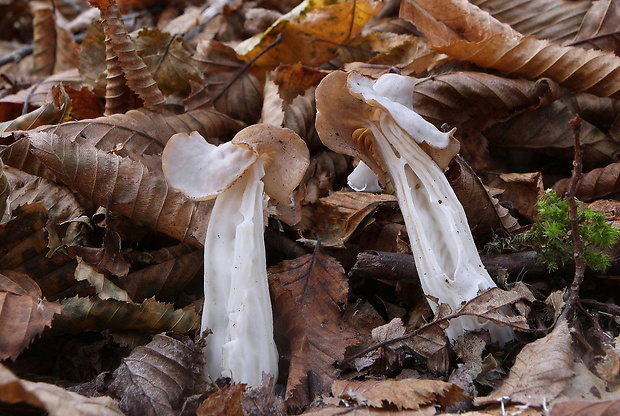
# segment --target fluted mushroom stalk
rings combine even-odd
[[[453,138],[454,131],[441,132],[412,109],[414,79],[393,74],[384,75],[375,82],[356,73],[337,71],[324,78],[316,90],[317,112],[316,128],[323,143],[334,151],[358,157],[379,176],[382,184],[389,180],[394,187],[404,219],[421,284],[426,295],[436,298],[437,302],[429,302],[434,310],[438,303],[447,303],[454,310],[480,293],[496,286],[481,262],[463,208],[444,174],[448,164],[458,151],[458,142]],[[494,339],[504,343],[514,337],[512,329],[473,317],[461,317],[451,321],[446,333],[453,341],[466,330],[487,328]]]
[[[202,316],[202,330],[209,329],[213,332],[206,339],[206,374],[214,379],[224,376],[252,386],[260,386],[263,372],[277,376],[278,368],[278,355],[273,336],[273,319],[267,281],[264,236],[263,203],[266,195],[283,204],[292,204],[291,193],[301,180],[309,163],[308,151],[304,141],[293,131],[269,125],[253,125],[242,130],[229,142],[215,147],[197,133],[174,135],[166,145],[162,157],[164,173],[170,185],[196,200],[205,200],[217,197],[209,221],[204,247],[204,287],[205,295]]]

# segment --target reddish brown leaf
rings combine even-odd
[[[246,389],[245,384],[234,384],[229,386],[225,386],[209,396],[199,407],[197,411],[197,416],[244,416],[242,404],[242,396]]]
[[[283,316],[287,334],[290,340],[291,358],[286,394],[287,404],[294,406],[302,406],[313,400],[316,395],[328,393],[332,383],[339,372],[332,366],[334,362],[343,358],[345,349],[355,342],[355,336],[351,331],[341,325],[339,303],[345,302],[348,289],[343,269],[338,262],[317,249],[314,253],[289,261],[285,261],[269,270],[270,286],[278,310]]]
[[[494,187],[499,188],[504,190],[500,198],[503,201],[508,201],[513,204],[515,209],[529,221],[533,223],[538,216],[536,206],[537,202],[544,194],[543,178],[541,172],[534,172],[532,173],[510,173],[500,174],[497,179],[490,184]]]
[[[46,327],[50,326],[54,315],[60,313],[62,308],[59,304],[43,300],[40,288],[31,278],[24,274],[9,271],[0,272],[0,360],[10,359],[15,360],[19,355]]]
[[[55,62],[56,34],[53,6],[51,1],[34,1],[30,3],[34,18],[34,54],[33,67],[31,72],[36,75],[50,75],[54,73]]]
[[[549,416],[612,416],[620,414],[620,400],[614,400],[612,401],[605,401],[596,403],[588,402],[582,402],[572,401],[560,403],[554,406]]]
[[[620,163],[612,163],[604,167],[595,169],[583,175],[577,184],[575,197],[583,201],[588,201],[620,191]],[[564,195],[568,187],[570,179],[566,178],[558,181],[554,184],[553,189],[560,195]]]

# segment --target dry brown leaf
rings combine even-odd
[[[592,402],[583,402],[575,401],[563,402],[555,405],[551,411],[550,416],[612,416],[620,414],[620,400],[614,400],[612,401],[606,401],[594,403]]]
[[[491,146],[528,149],[538,149],[548,152],[554,156],[572,160],[573,156],[573,135],[568,121],[574,117],[575,113],[565,104],[560,101],[556,101],[548,105],[517,115],[506,122],[498,123],[486,130],[484,134],[488,139]],[[608,163],[615,158],[620,140],[609,135],[586,121],[582,120],[580,134],[580,140],[583,146],[583,160],[591,163]]]
[[[75,333],[88,330],[99,331],[107,329],[148,331],[156,332],[171,331],[183,334],[198,329],[200,319],[194,309],[190,307],[182,309],[174,309],[172,305],[158,302],[153,299],[149,299],[139,304],[127,303],[112,299],[86,298],[74,297],[65,299],[61,302],[62,308],[61,314],[56,316],[52,325],[52,331]]]
[[[491,182],[490,185],[504,190],[501,196],[501,201],[510,201],[521,215],[533,224],[538,216],[536,206],[538,201],[544,194],[543,178],[541,172],[534,172],[532,173],[504,173],[499,175],[497,179]]]
[[[395,209],[397,205],[396,197],[388,194],[375,194],[364,192],[348,192],[338,191],[329,196],[319,199],[314,212],[313,238],[320,242],[320,245],[328,247],[344,247],[356,230],[372,221],[371,216],[382,207]]]
[[[511,401],[536,406],[541,406],[550,402],[560,395],[570,378],[575,375],[572,356],[570,331],[566,320],[558,323],[552,332],[545,337],[526,345],[517,356],[509,375],[502,385],[488,396],[476,398],[475,402],[480,405],[500,402],[507,396]]]
[[[602,168],[597,168],[583,175],[577,184],[575,196],[582,201],[588,201],[608,195],[620,191],[620,163],[612,163]],[[568,187],[570,179],[566,178],[558,181],[553,185],[553,189],[560,195],[564,195]]]
[[[355,335],[341,324],[339,304],[346,301],[348,287],[342,266],[335,260],[318,249],[314,253],[289,261],[284,261],[278,265],[269,269],[269,281],[276,308],[282,315],[290,342],[291,358],[286,395],[287,404],[291,406],[302,406],[311,402],[316,395],[328,393],[332,383],[339,372],[333,366],[335,361],[342,359],[346,348],[355,342]]]
[[[107,206],[111,200],[110,209],[183,241],[198,243],[204,235],[213,201],[196,202],[189,200],[180,192],[169,187],[162,174],[151,171],[141,163],[99,150],[92,146],[61,139],[56,134],[38,133],[31,137],[32,152],[67,185],[100,206]],[[93,166],[97,166],[96,174],[92,174]]]
[[[20,130],[30,130],[41,126],[58,124],[66,120],[71,110],[71,99],[62,86],[53,86],[50,91],[48,102],[32,112],[25,114],[11,121],[0,123],[0,132],[6,132]]]
[[[525,0],[470,0],[470,2],[491,14],[494,18],[510,26],[517,31],[526,35],[533,35],[540,39],[548,39],[562,44],[574,39],[587,12],[595,3],[584,1],[542,0],[533,1]]]
[[[518,35],[510,26],[499,21],[486,12],[466,0],[404,0],[400,9],[400,17],[413,23],[434,46],[452,44],[460,40],[465,40],[473,42],[479,41],[494,35],[501,35],[505,37],[512,37]]]
[[[450,163],[449,169],[446,174],[450,183],[463,207],[467,216],[469,225],[473,235],[479,237],[501,230],[509,229],[514,227],[505,227],[509,222],[510,214],[502,212],[504,218],[500,218],[500,214],[497,209],[499,205],[494,204],[493,200],[478,177],[468,164],[461,157],[457,155]],[[513,219],[516,225],[516,220]]]
[[[52,384],[44,383],[37,383],[20,379],[0,363],[0,401],[6,403],[26,403],[42,410],[51,416],[125,416],[119,409],[115,401],[108,397],[85,397]]]
[[[432,416],[436,414],[436,410],[433,405],[420,410],[403,410],[381,409],[362,407],[361,406],[353,408],[343,407],[329,406],[319,410],[311,409],[303,413],[303,415],[312,416],[381,416]]]
[[[336,2],[322,0],[313,2],[313,8],[304,12],[299,18],[281,21],[269,29],[261,36],[260,41],[249,50],[243,57],[248,60],[254,58],[263,53],[256,61],[254,70],[270,70],[281,64],[295,64],[300,63],[310,66],[318,66],[329,61],[336,55],[339,45],[344,44],[350,39],[373,17],[383,8],[384,3],[376,0],[341,1]],[[281,41],[267,51],[263,51],[274,42],[281,34]]]
[[[88,281],[95,289],[97,296],[102,299],[114,299],[125,302],[131,302],[131,299],[127,293],[114,284],[101,273],[96,270],[95,268],[78,257],[75,272],[75,279],[78,281]]]
[[[11,193],[11,187],[9,181],[5,172],[5,168],[3,163],[0,158],[0,224],[4,224],[9,218],[11,213],[11,209],[9,201],[9,197]]]
[[[583,91],[604,97],[620,98],[620,57],[610,53],[596,50],[586,50],[576,47],[561,46],[546,40],[539,40],[532,37],[507,37],[499,35],[495,35],[478,42],[459,41],[448,45],[434,47],[437,51],[446,54],[455,59],[471,62],[483,67],[493,68],[508,73],[519,75],[525,78],[534,79],[542,77],[547,77],[574,91]]]
[[[145,108],[152,110],[158,110],[165,100],[154,79],[143,60],[139,57],[123,23],[118,6],[114,0],[94,0],[90,2],[101,10],[102,23],[106,37],[106,44],[111,46],[106,48],[106,56],[108,60],[113,60],[113,55],[118,59],[118,63],[126,80],[127,86],[141,98]],[[118,84],[121,76],[116,72],[112,74],[108,73],[108,82],[112,75]],[[106,97],[109,93],[111,98],[116,95],[120,87],[112,92],[106,87]],[[107,65],[109,73],[114,66]]]
[[[167,94],[178,92],[189,91],[189,81],[199,82],[203,81],[203,74],[199,71],[197,62],[192,58],[181,37],[177,36],[174,37],[155,28],[143,28],[134,38],[137,53],[142,57],[162,93]]]
[[[160,260],[154,259],[156,263],[145,267],[139,270],[131,272],[126,276],[121,278],[115,279],[113,282],[126,291],[134,302],[141,302],[149,298],[154,297],[158,300],[164,302],[173,302],[180,291],[186,287],[201,269],[203,258],[202,251],[186,248],[180,254],[176,254],[171,258],[164,260]],[[153,256],[157,253],[149,253]]]
[[[30,5],[34,18],[33,32],[34,40],[33,44],[34,48],[33,53],[33,67],[31,72],[36,75],[50,75],[54,73],[55,61],[56,35],[53,5],[51,1],[32,1]]]
[[[262,87],[259,79],[247,71],[246,62],[238,56],[234,49],[214,40],[200,42],[194,57],[199,68],[205,74],[207,87],[210,97],[216,109],[236,119],[248,122],[256,122],[260,115],[262,103]]]
[[[33,280],[25,274],[9,271],[0,272],[0,360],[10,359],[15,360],[23,350],[51,324],[53,316],[61,312],[61,308],[59,304],[43,300],[41,290]]]
[[[453,384],[437,380],[401,379],[403,380],[376,380],[360,381],[336,380],[332,386],[332,394],[336,397],[362,405],[378,408],[395,406],[399,409],[418,410],[422,407],[432,405],[444,409],[457,403],[466,398],[461,388]]]
[[[84,83],[88,85],[95,95],[99,97],[104,97],[106,92],[106,79],[107,73],[105,35],[100,21],[95,21],[87,27],[84,38],[79,49],[79,72]]]
[[[113,380],[107,388],[108,392],[119,400],[119,408],[128,415],[161,416],[172,416],[180,414],[184,404],[184,400],[195,392],[200,376],[198,369],[203,367],[202,351],[189,338],[160,334],[154,336],[152,341],[145,346],[137,346],[112,374]]]
[[[604,0],[600,1],[592,2],[580,26],[579,31],[571,44],[589,48],[593,48],[613,52],[617,54],[620,50],[620,26],[619,22],[620,16],[620,6],[617,2],[610,0]]]
[[[488,290],[482,293],[475,298],[467,302],[457,309],[457,313],[463,315],[472,315],[490,320],[502,325],[508,325],[517,329],[528,330],[529,326],[525,317],[520,315],[515,315],[508,313],[507,306],[512,305],[523,300],[531,302],[535,299],[530,291],[524,291],[519,288],[508,291],[496,287]]]
[[[262,385],[252,388],[248,388],[243,384],[234,384],[221,387],[214,393],[209,396],[199,407],[197,411],[197,416],[260,416],[264,415],[277,416],[284,416],[287,414],[283,400],[275,395],[275,379],[271,376],[263,373]]]

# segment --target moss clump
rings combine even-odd
[[[547,265],[550,270],[556,270],[573,257],[573,237],[568,212],[568,201],[560,197],[553,190],[548,190],[545,196],[537,203],[537,209],[539,216],[538,221],[526,232],[504,238],[494,236],[484,249],[489,252],[508,251],[518,251],[524,247],[531,247],[536,251],[540,259]],[[603,271],[611,264],[610,256],[605,252],[620,238],[620,230],[613,227],[607,223],[605,216],[602,212],[581,206],[582,202],[578,201],[578,220],[580,236],[583,242],[583,255],[586,266],[596,271]]]

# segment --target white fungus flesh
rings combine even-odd
[[[394,186],[408,234],[416,266],[424,293],[451,307],[453,311],[482,292],[496,286],[482,264],[470,230],[464,210],[443,172],[449,161],[456,153],[451,150],[453,132],[442,132],[415,112],[412,105],[413,79],[393,74],[384,75],[376,82],[357,74],[334,73],[324,79],[317,90],[317,128],[322,141],[329,147],[347,150],[354,145],[358,148],[348,153],[361,158],[376,170],[382,169]],[[514,338],[512,329],[473,317],[461,317],[451,321],[446,333],[452,341],[467,330],[488,329],[494,340],[504,343]],[[329,92],[342,87],[343,82],[349,96],[343,103],[327,100]],[[335,109],[340,105],[353,112],[341,118]],[[431,301],[431,308],[436,309],[437,305]]]

